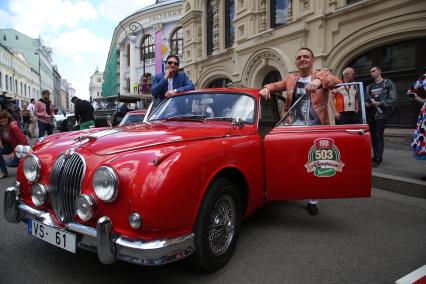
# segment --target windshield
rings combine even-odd
[[[255,99],[249,95],[233,93],[198,93],[194,94],[190,94],[172,97],[163,102],[153,113],[150,117],[148,121],[156,120],[179,119],[215,119],[228,120],[239,119],[251,124],[254,122],[255,104]]]
[[[130,124],[143,122],[145,115],[145,114],[140,113],[138,114],[127,114],[120,123],[119,125],[121,126],[128,125]]]

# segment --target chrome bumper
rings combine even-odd
[[[96,252],[100,261],[105,264],[111,264],[117,259],[133,263],[144,265],[160,265],[179,260],[189,255],[195,250],[194,239],[194,234],[190,234],[177,238],[151,241],[147,242],[140,240],[133,239],[120,235],[113,234],[112,230],[113,226],[111,221],[108,217],[104,216],[97,220],[96,229],[76,223],[69,223],[62,229],[77,234],[78,247]],[[16,185],[7,188],[5,192],[4,205],[4,215],[7,220],[12,223],[27,222],[28,219],[34,219],[47,225],[56,227],[49,213],[38,210],[24,204],[20,201],[19,196],[20,190],[18,182]]]

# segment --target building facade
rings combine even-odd
[[[328,68],[339,75],[346,66],[353,66],[358,74],[358,79],[370,84],[369,71],[372,65],[378,65],[382,67],[384,77],[394,80],[398,90],[398,98],[390,124],[396,127],[413,127],[418,113],[418,105],[411,102],[405,94],[410,82],[416,79],[426,65],[426,1],[406,0],[236,0],[185,0],[183,4],[183,18],[179,21],[184,33],[185,69],[198,88],[223,86],[228,85],[260,88],[267,83],[279,80],[291,72],[295,71],[294,58],[299,47],[310,47],[316,56],[315,68]]]
[[[4,45],[0,44],[0,93],[3,95],[14,98],[20,106],[23,101],[29,102],[31,98],[35,98],[40,91],[39,76],[37,72],[33,70],[22,54],[14,52]]]
[[[53,94],[54,92],[52,62],[52,51],[50,47],[45,46],[41,38],[35,39],[28,36],[13,29],[0,29],[0,43],[12,50],[13,52],[22,54],[32,69],[36,71],[39,75],[39,80],[40,90],[49,90]],[[39,98],[40,93],[35,95]]]
[[[94,73],[90,78],[89,89],[90,99],[91,103],[95,106],[97,106],[99,102],[102,98],[102,94],[103,72],[99,72],[98,68],[97,67]]]
[[[52,69],[53,79],[53,91],[51,99],[53,100],[53,102],[57,108],[61,108],[62,110],[63,106],[60,98],[61,86],[61,76],[56,65],[53,65]]]
[[[178,22],[182,17],[182,0],[157,0],[155,4],[146,7],[134,13],[122,20],[116,28],[114,32],[104,73],[104,81],[102,89],[102,97],[134,96],[138,97],[150,97],[150,86],[154,75],[163,70],[164,61],[167,55],[171,53],[178,55],[182,66],[184,65],[183,42],[183,32]]]

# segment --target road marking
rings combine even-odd
[[[394,283],[399,284],[426,284],[426,265],[423,266],[405,276],[399,279]]]

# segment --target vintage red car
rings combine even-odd
[[[371,193],[371,177],[370,136],[367,124],[343,125],[314,125],[298,123],[290,112],[281,118],[280,106],[282,98],[275,95],[272,100],[264,101],[255,89],[209,89],[183,93],[167,99],[151,113],[147,122],[122,127],[94,129],[53,135],[39,142],[18,167],[16,184],[5,191],[5,216],[9,222],[27,222],[29,234],[74,253],[77,247],[97,252],[99,260],[106,265],[118,259],[138,264],[151,265],[164,264],[190,256],[204,270],[213,271],[223,266],[230,259],[236,243],[242,219],[271,201],[306,199],[369,197]]]

